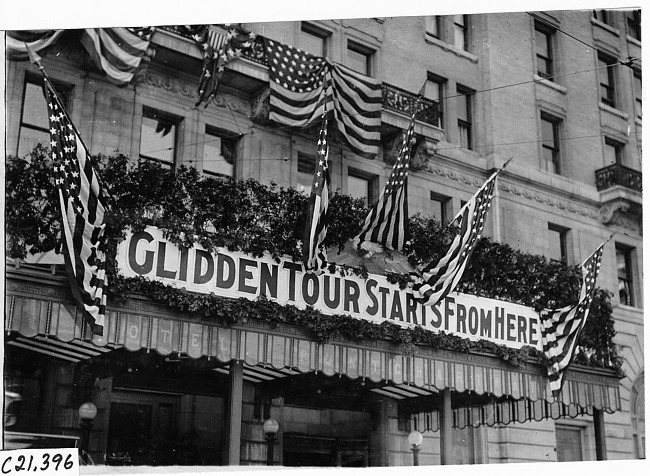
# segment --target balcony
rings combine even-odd
[[[641,172],[619,164],[613,164],[596,171],[596,187],[600,194],[601,207],[600,212],[601,221],[606,224],[611,223],[621,225],[633,223],[640,225],[642,217],[642,176]]]

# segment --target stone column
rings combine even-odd
[[[241,426],[242,416],[243,384],[243,362],[233,360],[231,363],[230,372],[228,410],[228,426],[226,446],[226,454],[225,463],[228,465],[234,465],[238,466],[240,464],[241,450]]]

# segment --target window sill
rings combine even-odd
[[[565,95],[567,94],[568,90],[567,88],[547,79],[544,78],[534,73],[534,81],[539,84],[541,84],[545,86],[555,90]]]
[[[594,25],[599,27],[617,36],[620,36],[620,31],[617,29],[599,20],[592,17],[590,22]]]
[[[458,48],[451,44],[446,43],[428,33],[425,33],[425,41],[428,43],[433,44],[441,48],[446,51],[450,52],[456,55],[467,59],[475,63],[478,63],[478,57],[464,50]]]
[[[639,126],[642,126],[642,119],[638,117],[636,117],[635,120],[635,124]]]
[[[626,38],[627,42],[635,45],[639,47],[639,49],[642,45],[641,41],[638,40],[628,35],[626,35]]]
[[[623,119],[628,120],[629,117],[628,114],[617,109],[600,102],[599,104],[599,108],[601,111],[605,111],[619,117]]]

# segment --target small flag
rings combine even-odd
[[[432,262],[422,270],[423,283],[414,286],[414,290],[418,292],[420,302],[424,305],[434,306],[455,289],[463,274],[467,264],[483,230],[493,195],[497,176],[509,161],[502,168],[493,174],[459,212],[452,222],[460,221],[460,229],[445,256],[437,262]]]
[[[419,94],[399,153],[390,176],[378,201],[368,214],[361,231],[353,240],[357,247],[363,247],[363,243],[367,241],[381,245],[386,249],[397,251],[402,251],[408,232],[408,177],[414,131],[415,119],[420,99],[424,96],[424,86]]]
[[[540,313],[541,319],[543,352],[549,361],[548,373],[550,386],[553,394],[557,396],[561,390],[567,368],[570,364],[575,353],[576,345],[589,313],[590,307],[594,294],[601,263],[604,245],[610,240],[606,240],[594,252],[582,265],[582,271],[583,281],[578,304],[555,310],[546,309]]]
[[[34,52],[42,52],[57,42],[64,30],[26,30],[22,31],[6,31],[6,58],[11,61],[28,60],[28,49]]]
[[[323,57],[318,57],[297,48],[265,38],[265,44],[269,68],[270,92],[270,119],[282,124],[294,127],[303,127],[317,120],[319,113],[327,95],[329,109],[333,109],[337,127],[352,151],[360,155],[369,156],[376,155],[379,151],[382,100],[381,83],[375,79],[363,75],[343,66],[331,63]],[[326,77],[328,88],[322,88]]]
[[[303,242],[303,261],[307,272],[314,272],[319,275],[325,268],[327,264],[327,257],[326,250],[323,245],[327,232],[329,192],[329,181],[328,157],[329,149],[327,139],[327,132],[328,124],[326,111],[324,106],[321,128],[319,135],[317,157],[317,164],[312,183],[311,193],[308,204],[307,219]]]
[[[59,194],[62,217],[62,235],[64,246],[64,255],[72,292],[78,305],[92,321],[93,332],[102,336],[105,316],[106,296],[104,291],[107,286],[105,271],[106,263],[105,249],[106,245],[104,217],[106,209],[106,200],[99,182],[99,178],[90,162],[88,153],[77,131],[59,100],[50,82],[45,75],[44,80],[49,119],[54,178]]]
[[[255,34],[237,25],[230,26],[226,25],[229,29],[214,25],[203,25],[196,28],[187,28],[194,31],[192,37],[200,48],[203,60],[203,67],[198,88],[199,99],[194,107],[198,107],[201,103],[205,103],[205,108],[216,96],[218,84],[227,63],[239,57],[252,48],[256,38]]]
[[[82,30],[81,42],[97,66],[105,72],[109,79],[120,85],[125,85],[129,83],[147,50],[151,37],[155,30],[153,27],[131,28],[116,27],[118,28],[99,28]]]

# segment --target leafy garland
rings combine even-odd
[[[418,327],[408,329],[389,322],[377,324],[343,315],[325,316],[317,310],[283,306],[263,298],[253,301],[198,294],[139,278],[124,278],[117,273],[115,249],[130,227],[135,233],[151,225],[162,229],[166,239],[184,248],[197,243],[212,252],[221,247],[259,257],[268,252],[275,258],[286,255],[297,261],[301,259],[300,243],[304,226],[306,197],[294,189],[262,184],[254,180],[241,181],[203,176],[195,169],[181,166],[175,173],[154,162],[129,160],[125,155],[107,156],[101,155],[93,158],[109,198],[110,209],[105,218],[109,252],[107,263],[111,295],[116,297],[139,294],[168,305],[171,309],[231,325],[253,317],[268,321],[297,325],[309,329],[318,340],[323,342],[342,334],[356,341],[367,339],[391,339],[405,352],[412,353],[417,345],[464,352],[488,352],[518,366],[532,356],[544,365],[544,356],[531,346],[516,350],[484,340],[475,341]],[[541,309],[559,307],[573,303],[581,285],[580,268],[549,261],[544,257],[525,253],[484,238],[479,242],[457,291],[512,302]],[[50,152],[39,145],[26,158],[8,157],[6,163],[6,210],[7,256],[23,259],[27,255],[59,248],[60,228],[55,189],[52,181]],[[599,288],[580,339],[575,361],[583,364],[620,370],[621,364],[612,338],[615,334],[609,293]],[[403,252],[414,267],[443,257],[456,231],[431,218],[415,215],[409,219],[411,237]],[[343,246],[356,234],[367,212],[366,202],[336,192],[331,197],[327,246]],[[403,287],[409,284],[410,276],[390,275],[389,280]]]

